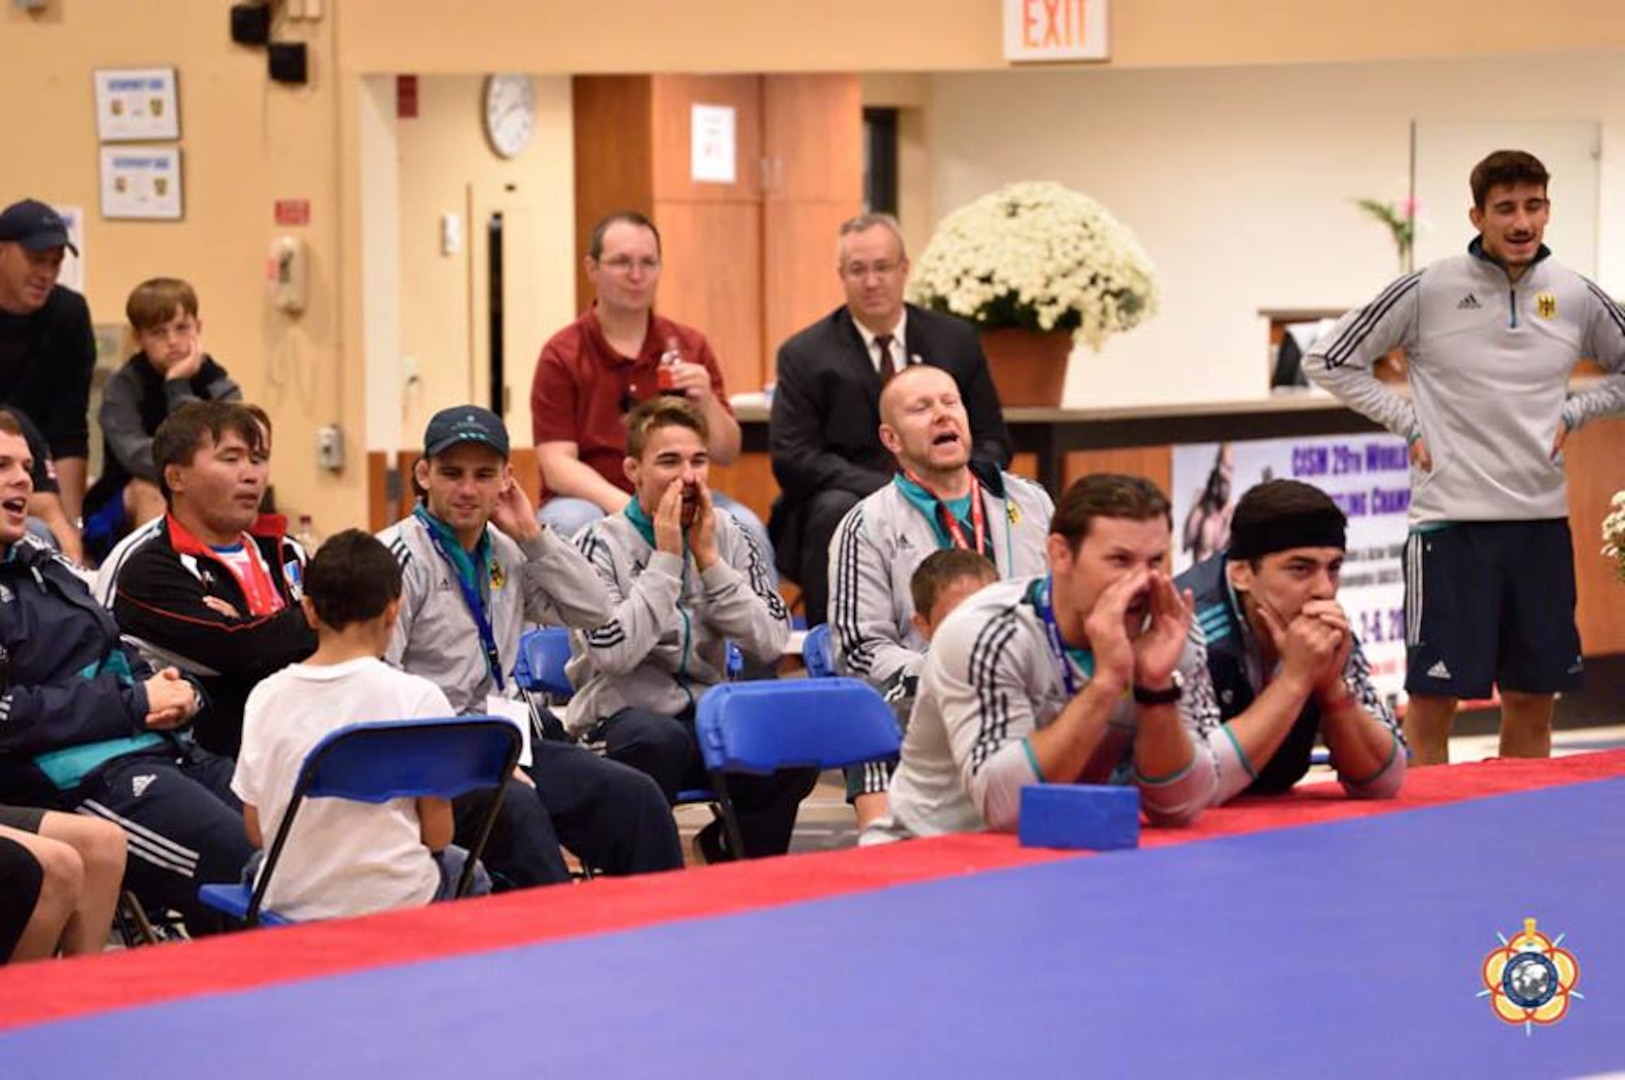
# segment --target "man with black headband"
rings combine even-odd
[[[921,364],[899,371],[881,391],[879,439],[897,461],[893,481],[865,498],[842,519],[830,547],[830,624],[837,663],[843,674],[860,677],[884,692],[895,679],[918,676],[928,643],[916,623],[910,583],[916,569],[933,552],[957,548],[986,555],[1002,578],[1042,574],[1053,501],[1041,487],[973,458],[970,421],[955,378],[943,369]],[[860,829],[884,811],[888,766],[880,761],[848,768],[848,800],[855,805]]]
[[[1241,793],[1270,794],[1287,791],[1306,774],[1317,735],[1325,741],[1342,784],[1351,797],[1384,798],[1398,794],[1406,769],[1405,747],[1394,718],[1371,684],[1369,667],[1336,595],[1346,547],[1346,517],[1333,501],[1317,488],[1292,480],[1272,480],[1248,490],[1234,510],[1229,548],[1187,570],[1176,582],[1194,593],[1197,619],[1207,643],[1206,663],[1216,690],[1226,738],[1214,741],[1219,774],[1216,805]]]

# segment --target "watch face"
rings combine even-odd
[[[484,100],[484,120],[486,132],[494,151],[505,157],[514,157],[527,146],[534,134],[535,122],[534,90],[530,78],[521,74],[497,74],[487,78]]]

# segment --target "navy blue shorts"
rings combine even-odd
[[[0,966],[8,961],[28,924],[43,885],[44,869],[28,850],[19,843],[8,838],[0,838]]]
[[[1566,518],[1531,521],[1455,523],[1410,533],[1405,554],[1407,671],[1406,688],[1409,693],[1444,697],[1485,698],[1496,684],[1504,691],[1544,694],[1579,688],[1583,675],[1579,637],[1574,618],[1576,595],[1571,534]]]

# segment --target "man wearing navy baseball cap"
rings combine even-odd
[[[0,403],[27,414],[41,430],[55,459],[63,506],[70,521],[79,517],[84,490],[88,449],[88,397],[96,352],[88,307],[82,295],[57,283],[67,250],[77,254],[62,215],[44,203],[26,198],[0,211]]]
[[[501,418],[477,405],[460,405],[437,412],[425,429],[423,452],[412,473],[423,498],[412,514],[378,535],[401,563],[401,609],[386,660],[439,686],[461,714],[525,714],[513,675],[524,624],[531,622],[589,629],[609,620],[613,603],[587,558],[554,530],[541,525],[509,462],[510,438]],[[484,859],[499,883],[521,886],[568,881],[570,876],[559,850],[560,842],[592,868],[616,875],[677,868],[683,862],[677,831],[661,788],[643,773],[566,741],[538,740],[503,803]],[[476,826],[491,793],[473,793],[453,801],[460,836]]]

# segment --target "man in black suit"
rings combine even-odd
[[[846,293],[847,304],[791,337],[779,350],[769,432],[773,472],[781,490],[769,523],[780,573],[801,585],[809,627],[825,622],[828,597],[828,547],[840,520],[857,502],[891,481],[897,463],[878,438],[880,388],[898,369],[918,362],[940,367],[954,376],[970,418],[974,457],[1002,470],[1010,463],[1011,447],[999,400],[976,333],[969,323],[903,303],[909,265],[898,223],[888,214],[863,214],[840,227],[837,269]]]

